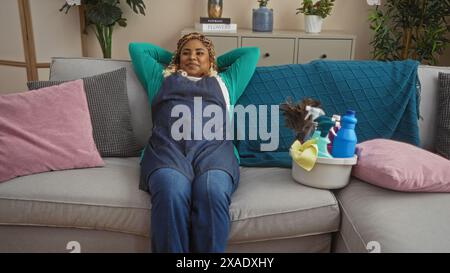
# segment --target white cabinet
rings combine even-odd
[[[246,36],[242,38],[241,47],[251,46],[260,48],[261,55],[259,59],[258,66],[268,66],[280,64],[290,64],[295,63],[295,38],[272,38],[250,37]]]
[[[319,39],[315,38],[313,39],[306,38],[302,39],[299,39],[298,56],[297,63],[307,63],[312,60],[319,59],[346,60],[353,59],[352,55],[353,39]]]
[[[252,32],[251,30],[240,29],[235,33],[216,33],[204,32],[204,34],[213,41],[218,56],[236,47],[255,46],[260,48],[261,54],[259,61],[258,66],[267,66],[284,64],[307,63],[316,59],[345,60],[350,60],[354,58],[355,36],[338,32],[323,32],[319,34],[308,34],[298,31],[276,31],[269,33]],[[182,35],[196,30],[192,28],[182,30]]]
[[[240,47],[239,44],[238,37],[227,37],[212,35],[208,35],[208,38],[211,39],[214,45],[217,57],[229,51],[238,47]]]

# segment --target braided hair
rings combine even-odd
[[[195,39],[200,41],[207,49],[209,54],[209,59],[211,64],[210,67],[209,76],[212,77],[217,75],[217,70],[216,55],[215,51],[214,46],[211,40],[206,37],[202,34],[197,32],[193,32],[183,36],[177,43],[177,48],[175,52],[169,65],[163,72],[164,77],[167,77],[176,72],[185,72],[180,69],[180,56],[182,48],[186,45],[186,43],[190,41]]]

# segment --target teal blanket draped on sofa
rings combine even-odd
[[[327,116],[338,114],[342,115],[348,109],[355,110],[358,121],[356,131],[359,142],[377,138],[386,138],[405,142],[415,145],[419,145],[419,138],[418,121],[419,113],[418,108],[420,96],[417,72],[418,62],[411,60],[386,62],[376,61],[327,61],[319,60],[306,64],[284,65],[257,68],[253,77],[237,104],[246,107],[250,105],[268,105],[268,114],[270,110],[270,105],[278,105],[286,101],[290,96],[295,103],[306,97],[314,98],[320,101]],[[240,156],[242,166],[264,166],[291,167],[291,159],[288,152],[290,146],[295,139],[294,132],[285,127],[284,116],[279,112],[279,145],[277,150],[261,152],[260,147],[261,143],[266,143],[271,141],[262,141],[259,137],[255,140],[248,140],[248,131],[245,140],[234,140]],[[247,115],[245,123],[245,128],[258,123],[249,120]],[[270,115],[268,121],[270,131]]]

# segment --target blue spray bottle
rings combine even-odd
[[[330,141],[328,137],[329,132],[331,128],[335,125],[335,123],[330,117],[322,116],[321,116],[318,122],[318,126],[317,127],[318,131],[320,131],[320,136],[317,140],[318,152],[318,157],[327,158],[332,158],[328,151],[327,146]]]
[[[354,156],[357,141],[357,137],[355,132],[355,128],[357,121],[355,115],[355,111],[351,110],[347,110],[346,114],[342,117],[341,122],[341,127],[333,141],[332,152],[333,157],[338,158],[349,158]]]

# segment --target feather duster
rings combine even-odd
[[[306,98],[296,104],[293,103],[291,97],[288,97],[285,103],[280,104],[280,108],[285,118],[285,123],[286,127],[292,129],[295,133],[296,139],[303,143],[306,137],[313,133],[315,127],[311,116],[305,120],[306,114],[307,116],[306,106],[309,105],[313,107],[321,107],[320,101],[310,98]]]

